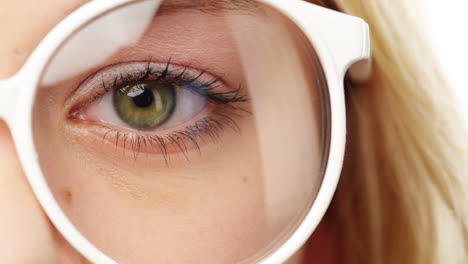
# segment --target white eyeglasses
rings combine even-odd
[[[348,69],[352,79],[365,80],[370,74],[370,48],[368,26],[363,20],[298,0],[165,0],[91,1],[62,21],[42,42],[21,70],[11,79],[0,81],[0,115],[10,126],[23,167],[34,192],[51,221],[72,246],[92,263],[282,263],[293,255],[306,241],[320,222],[334,194],[341,170],[345,146],[345,105],[343,83]]]

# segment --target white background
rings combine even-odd
[[[423,10],[426,16],[424,19],[427,30],[434,46],[437,57],[443,68],[445,76],[454,89],[454,93],[458,102],[457,102],[465,122],[465,128],[468,128],[468,0],[420,0],[423,4]],[[442,252],[463,256],[463,252],[456,253],[451,250],[452,246],[462,242],[453,238],[453,236],[449,235],[449,231],[444,229],[441,234],[447,233],[447,237],[443,239],[450,238],[442,243]],[[416,0],[406,0],[410,2]]]
[[[453,88],[461,111],[468,128],[468,0],[421,0],[424,14],[427,16],[422,18],[429,33],[429,36],[432,41],[437,58],[443,67],[442,68],[447,79]]]

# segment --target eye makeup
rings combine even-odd
[[[146,81],[156,81],[169,84],[181,86],[208,99],[213,103],[217,104],[240,103],[245,103],[249,101],[246,91],[240,83],[235,89],[229,89],[223,80],[222,74],[217,76],[211,74],[207,71],[194,68],[171,63],[171,59],[164,63],[157,63],[149,61],[131,62],[125,62],[107,66],[90,75],[78,86],[68,100],[70,102],[75,105],[71,112],[84,104],[88,104],[94,101],[101,99],[103,95],[115,88],[124,84],[129,85]],[[88,95],[92,93],[92,97],[84,95]]]
[[[229,88],[223,80],[222,76],[215,76],[206,71],[174,64],[169,60],[163,64],[150,61],[121,63],[103,68],[90,76],[79,86],[69,99],[72,106],[69,112],[68,119],[77,125],[83,124],[95,126],[94,131],[98,133],[103,141],[108,141],[124,152],[131,150],[135,159],[142,153],[164,156],[165,165],[169,165],[172,154],[181,154],[190,162],[189,152],[196,150],[200,155],[204,145],[212,143],[221,143],[222,132],[230,131],[240,133],[239,120],[251,114],[248,97],[241,85],[234,89]],[[142,130],[124,126],[122,121],[115,117],[116,122],[107,122],[107,120],[93,119],[93,115],[88,114],[88,110],[99,103],[99,108],[109,112],[115,112],[115,105],[112,105],[112,100],[105,99],[124,87],[129,87],[149,82],[153,82],[176,87],[177,103],[174,112],[167,122],[151,130]],[[190,102],[191,98],[198,98],[206,101],[201,110],[197,112]]]

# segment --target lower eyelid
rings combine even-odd
[[[229,132],[240,133],[240,127],[237,120],[246,112],[239,109],[222,109],[220,110],[215,110],[209,115],[195,122],[191,125],[170,132],[146,133],[135,131],[125,131],[107,124],[84,120],[74,120],[84,127],[85,125],[87,131],[103,144],[121,151],[123,155],[130,154],[135,158],[142,154],[156,155],[163,158],[167,166],[171,156],[177,155],[189,160],[189,154],[195,150],[198,155],[209,143],[220,143],[223,133]]]

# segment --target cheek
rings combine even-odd
[[[162,160],[143,154],[135,158],[131,151],[124,153],[90,138],[85,132],[75,130],[62,121],[58,113],[48,112],[46,107],[39,107],[35,114],[45,116],[37,135],[38,148],[45,150],[40,155],[41,164],[51,189],[67,215],[81,232],[95,245],[111,256],[124,263],[162,263],[168,259],[177,260],[177,263],[188,263],[195,260],[205,263],[217,262],[230,263],[252,254],[273,238],[268,230],[261,172],[255,126],[247,119],[239,124],[242,129],[242,137],[235,133],[224,133],[222,147],[214,144],[203,149],[201,155],[196,152],[190,153],[190,163],[182,156],[172,156],[168,167]]]
[[[31,191],[23,173],[12,142],[11,137],[5,124],[0,122],[0,224],[0,263],[56,263],[57,257],[55,250],[53,235],[53,230]],[[17,254],[22,251],[25,254]]]

